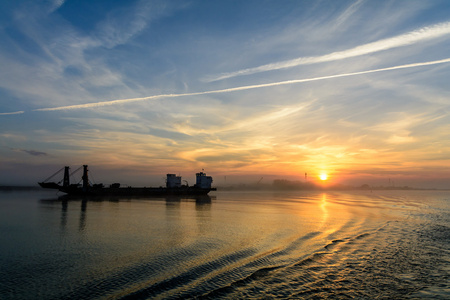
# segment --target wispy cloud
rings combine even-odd
[[[125,8],[121,7],[111,12],[108,16],[109,17],[98,24],[96,35],[99,40],[101,40],[103,45],[110,48],[123,44],[144,30],[152,21],[161,17],[167,14],[168,6],[164,2],[156,1],[151,2],[147,1],[138,1],[136,5]]]
[[[95,108],[100,107],[128,103],[132,102],[152,100],[164,98],[171,98],[187,96],[192,96],[214,94],[225,93],[248,90],[262,88],[285,85],[316,81],[336,78],[354,76],[379,72],[389,71],[403,69],[427,66],[446,63],[450,63],[450,58],[445,59],[425,62],[408,64],[384,68],[348,73],[324,76],[311,78],[291,80],[254,85],[250,85],[238,87],[217,90],[191,93],[177,94],[164,94],[145,97],[115,100],[83,104],[48,108],[35,109],[35,111],[55,111],[77,109]]]
[[[47,156],[48,154],[44,152],[33,150],[22,149],[14,148],[9,148],[14,151],[23,152],[33,156]]]
[[[58,12],[59,7],[64,8],[64,0],[51,0],[45,5],[33,4],[32,8],[22,5],[15,8],[14,13],[15,17],[13,21],[14,31],[0,31],[0,38],[5,41],[0,48],[0,64],[9,72],[0,72],[0,87],[26,101],[30,98],[34,99],[33,103],[41,103],[41,106],[66,105],[74,102],[74,99],[85,99],[94,94],[103,94],[103,98],[111,98],[108,93],[114,94],[118,97],[127,97],[123,95],[138,95],[140,90],[148,90],[140,86],[138,80],[129,80],[126,75],[118,70],[117,64],[111,65],[103,56],[99,57],[98,53],[108,48],[109,51],[119,45],[126,45],[148,30],[155,21],[162,19],[184,5],[173,5],[165,1],[150,1],[138,0],[124,6],[104,5],[108,10],[102,14],[90,31],[81,30],[77,22],[65,22]],[[30,74],[39,74],[39,76],[30,76]]]
[[[0,113],[0,115],[13,115],[22,114],[25,112],[23,111],[18,111],[14,112],[10,112]]]
[[[249,75],[262,72],[289,68],[301,65],[305,65],[326,62],[340,60],[360,56],[377,52],[410,45],[432,39],[441,37],[450,34],[450,22],[446,22],[423,28],[404,34],[370,43],[362,45],[349,49],[343,51],[339,51],[320,56],[304,57],[268,64],[256,67],[239,70],[234,72],[226,73],[216,76],[212,76],[203,80],[206,82],[211,82],[244,75]]]
[[[62,6],[65,2],[65,0],[52,0],[54,1],[50,1],[49,6],[49,13],[51,13],[55,11]]]
[[[346,22],[351,16],[355,14],[355,13],[364,2],[363,0],[358,0],[347,8],[339,17],[340,18],[337,18],[335,26],[338,26]]]
[[[0,133],[0,137],[4,139],[4,140],[7,139],[15,142],[20,141],[25,141],[27,139],[24,135],[20,135],[8,133]]]

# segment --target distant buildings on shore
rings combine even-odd
[[[322,186],[314,183],[310,181],[294,181],[282,179],[276,179],[270,184],[263,184],[259,183],[255,184],[246,184],[244,183],[217,187],[218,190],[273,190],[277,191],[286,190],[290,191],[301,190],[434,190],[430,189],[417,188],[406,186],[371,186],[368,184],[364,184],[360,186],[355,186],[339,184],[331,184],[326,186]]]

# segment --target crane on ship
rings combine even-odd
[[[74,171],[70,173],[70,167],[66,166],[65,166],[47,178],[43,181],[38,183],[41,187],[46,188],[54,189],[58,189],[62,187],[68,187],[72,184],[69,182],[71,182],[70,178],[74,178],[74,175],[80,171],[83,167],[84,166],[81,166]],[[59,174],[64,171],[64,175],[62,179],[61,180],[57,182],[53,181],[49,181]],[[80,183],[83,179],[83,177],[82,177],[75,186],[80,184]]]

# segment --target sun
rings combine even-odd
[[[320,179],[320,180],[324,181],[328,179],[328,175],[324,173],[321,173],[319,177]]]

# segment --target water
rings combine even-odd
[[[272,192],[214,192],[211,199],[141,199],[109,198],[92,201],[58,199],[54,192],[0,192],[0,299],[176,299],[181,298],[222,299],[265,298],[310,299],[332,298],[343,299],[450,299],[449,271],[450,267],[450,192],[438,191]]]

